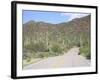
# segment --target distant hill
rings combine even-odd
[[[79,32],[89,32],[90,30],[90,15],[85,17],[73,19],[72,21],[61,23],[57,24],[53,24],[42,22],[40,22],[30,21],[24,24],[23,25],[23,33],[27,36],[32,36],[30,35],[34,34],[34,32],[45,32],[49,30],[54,31],[60,31],[58,30],[62,31],[61,30],[67,33],[68,31]]]

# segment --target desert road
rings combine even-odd
[[[79,67],[90,66],[90,62],[91,64],[90,60],[88,60],[84,57],[80,55],[78,55],[79,51],[79,48],[78,47],[74,47],[72,48],[68,51],[68,52],[61,56],[52,57],[45,59],[42,60],[36,63],[34,63],[24,67],[24,69],[39,69],[54,68],[59,68],[74,67]]]

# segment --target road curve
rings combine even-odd
[[[77,47],[73,47],[73,48],[68,51],[68,52],[61,56],[51,57],[40,61],[36,63],[34,63],[24,67],[24,69],[39,69],[54,68],[59,68],[74,67],[79,67],[90,66],[90,62],[91,64],[90,60],[88,60],[84,57],[80,55],[78,55],[79,51],[79,48]]]

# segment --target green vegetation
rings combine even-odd
[[[61,49],[60,45],[57,44],[53,44],[51,48],[52,52],[58,53],[62,53],[62,47]]]
[[[25,46],[26,49],[31,50],[35,52],[46,52],[48,50],[46,46],[43,42],[36,42],[38,43],[31,42],[30,44],[26,45]]]
[[[84,46],[80,48],[80,53],[88,59],[91,59],[91,55],[90,52],[91,54],[90,50],[90,46]]]
[[[36,59],[33,58],[29,59],[24,59],[23,62],[23,69],[25,65],[26,66],[30,64],[35,63],[41,60],[41,58],[34,58]]]
[[[32,21],[25,24],[23,24],[23,61],[24,61],[23,63],[27,64],[33,62],[35,62],[31,60],[40,59],[56,56],[63,55],[65,51],[66,52],[71,48],[74,46],[80,47],[80,54],[84,56],[88,59],[92,58],[91,57],[90,46],[90,27],[89,29],[90,21],[90,16],[87,16],[85,17],[73,20],[67,23],[56,24],[56,25],[54,24],[36,22],[32,22]]]

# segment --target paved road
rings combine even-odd
[[[79,48],[75,47],[71,49],[68,51],[68,52],[61,56],[51,57],[40,61],[36,63],[31,64],[23,68],[26,69],[42,69],[45,68],[43,69],[50,68],[58,68],[73,67],[79,67],[90,66],[90,60],[88,60],[84,57],[80,55],[78,55],[79,51]]]

